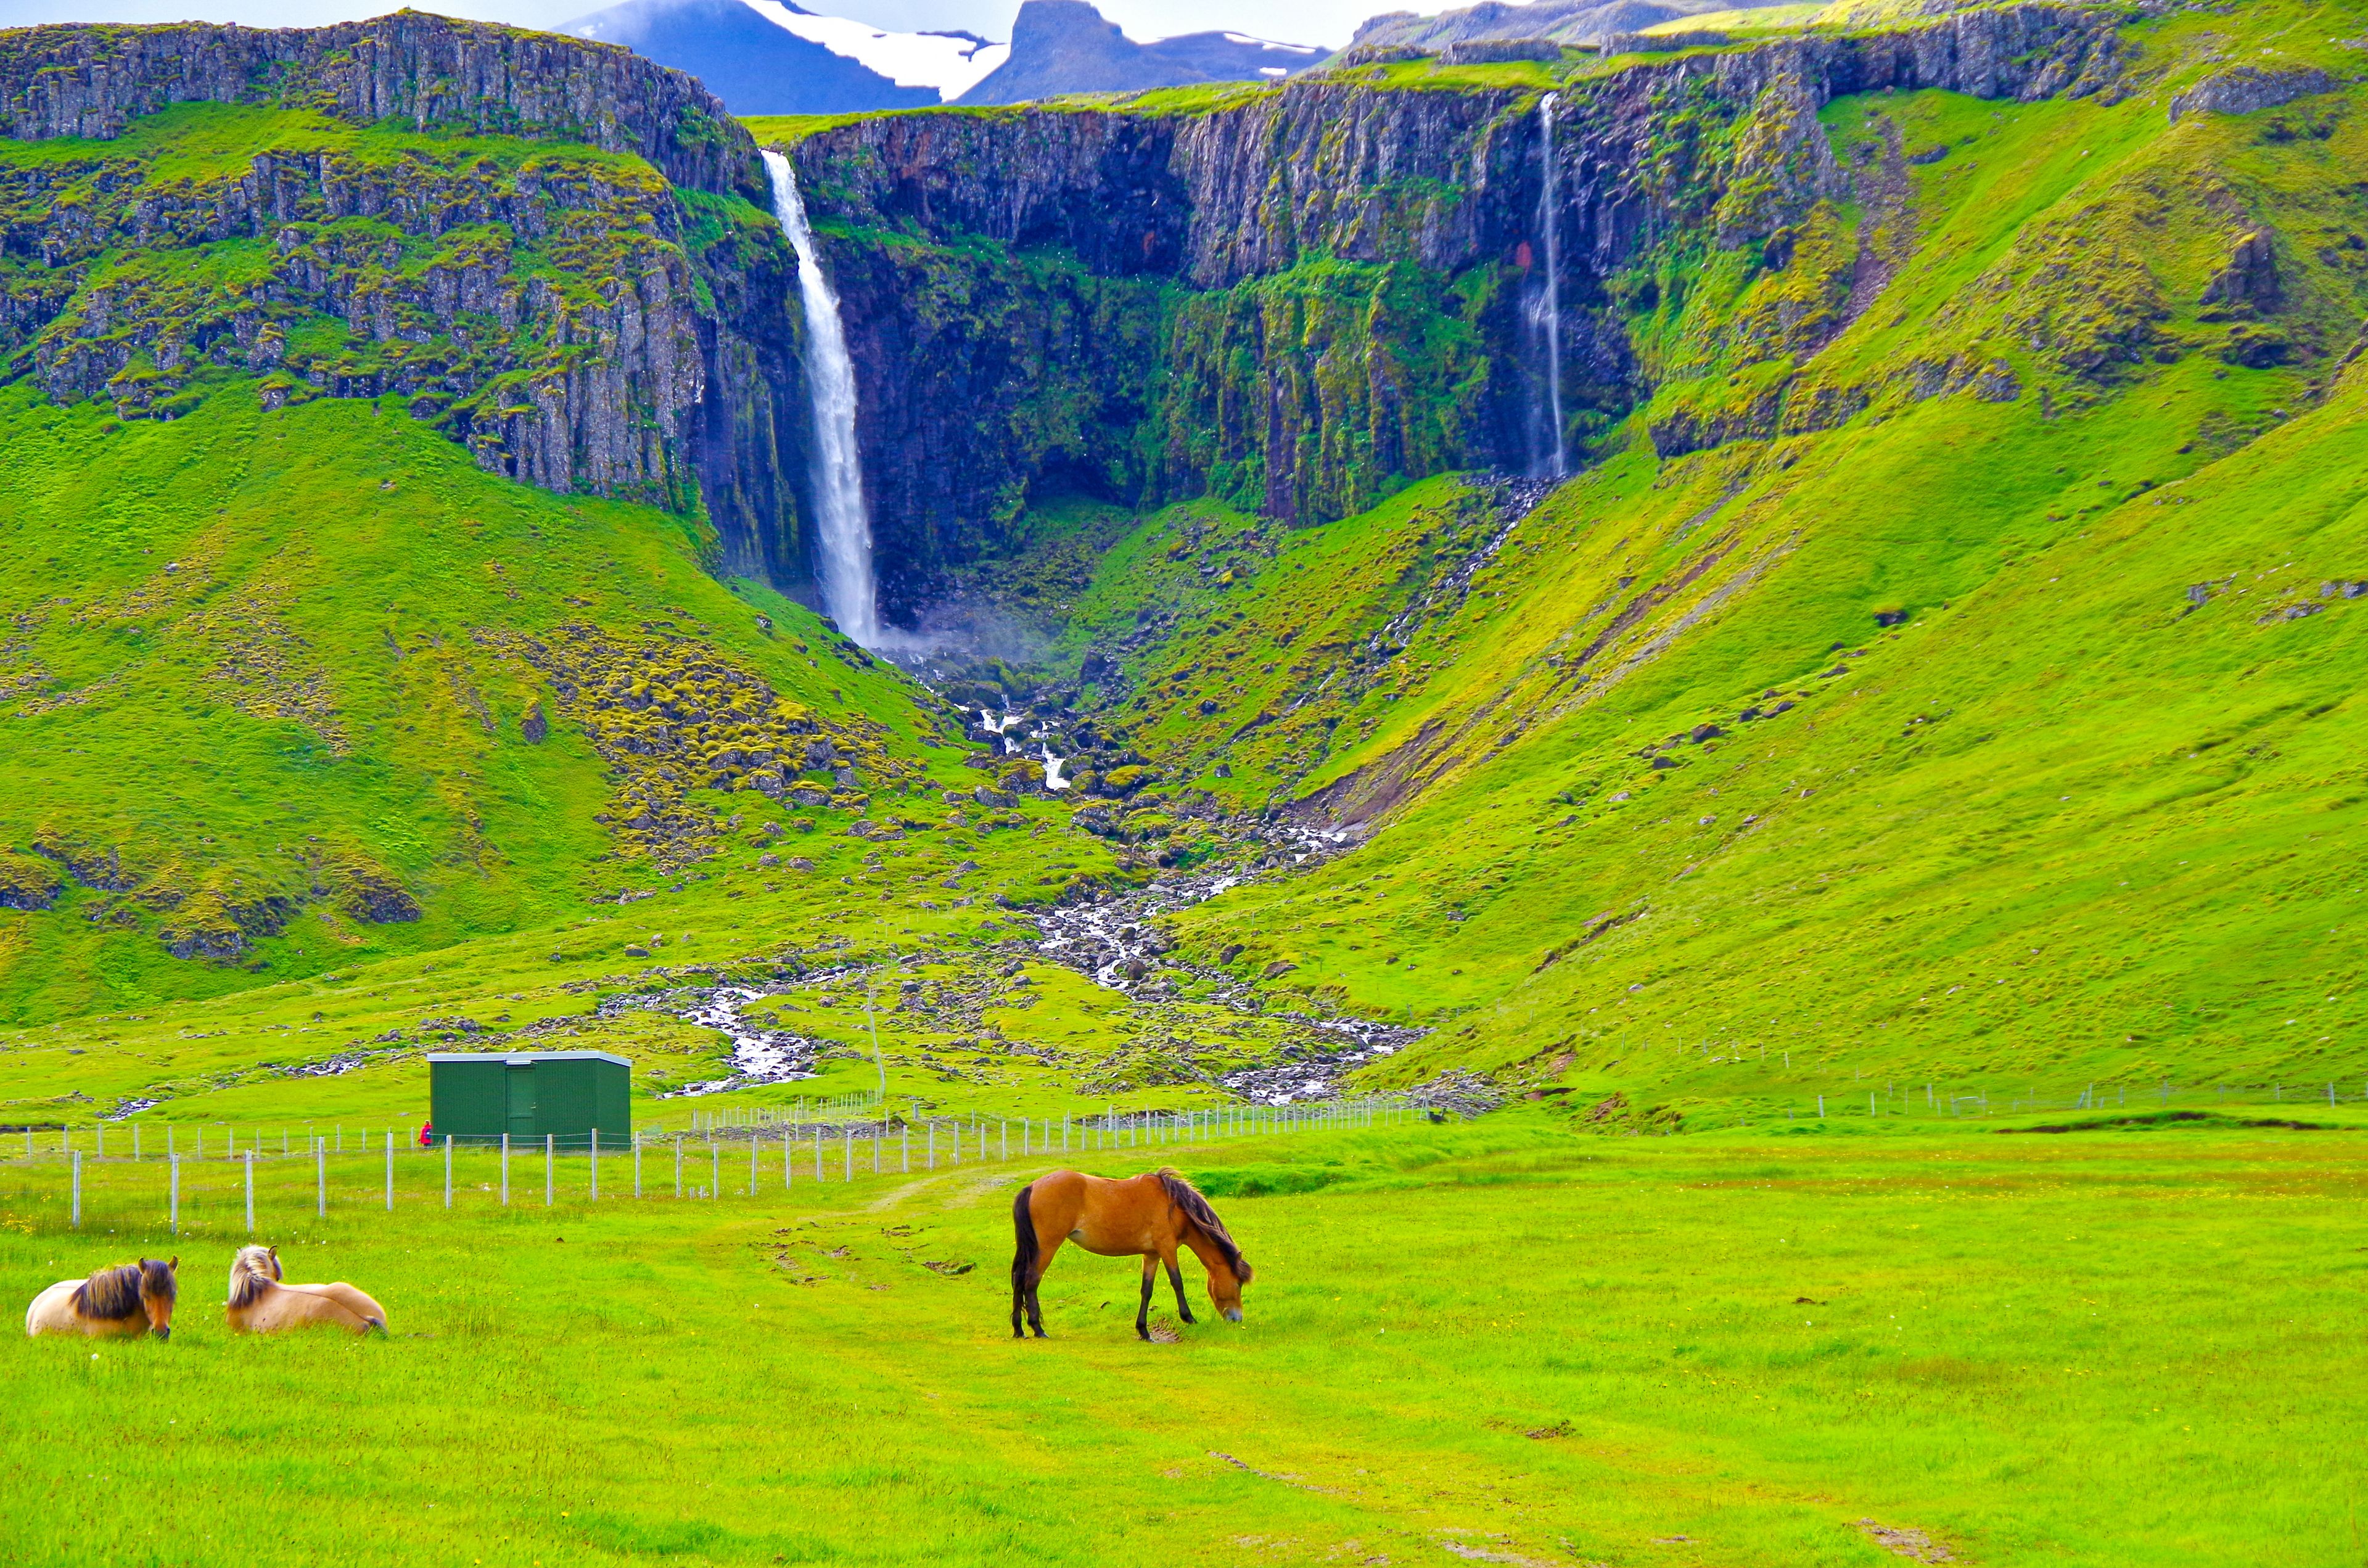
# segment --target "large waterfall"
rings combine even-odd
[[[769,176],[776,216],[796,254],[807,344],[806,372],[812,397],[814,440],[813,491],[817,513],[820,587],[825,609],[848,637],[870,648],[881,642],[870,522],[865,502],[856,423],[856,389],[837,300],[821,267],[792,168],[785,155],[765,149],[760,153]]]
[[[1558,95],[1549,92],[1540,101],[1543,171],[1539,217],[1544,257],[1543,308],[1551,434],[1548,477],[1562,478],[1567,472],[1567,464],[1562,391],[1561,315],[1559,295],[1561,210],[1554,131]]]

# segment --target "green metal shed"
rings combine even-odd
[[[432,1124],[435,1137],[450,1136],[463,1142],[496,1142],[507,1132],[514,1144],[537,1143],[552,1135],[564,1146],[586,1146],[597,1128],[604,1145],[628,1143],[631,1135],[630,1061],[600,1051],[508,1053],[429,1053]]]

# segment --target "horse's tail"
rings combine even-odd
[[[1011,1277],[1015,1290],[1025,1288],[1037,1264],[1040,1249],[1030,1205],[1033,1183],[1019,1190],[1014,1201],[1013,1210],[1016,1246]]]
[[[1167,1196],[1188,1221],[1201,1232],[1240,1279],[1247,1283],[1251,1276],[1251,1267],[1204,1196],[1188,1179],[1172,1167],[1162,1167],[1157,1176]]]

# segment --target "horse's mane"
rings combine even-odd
[[[254,1303],[278,1278],[276,1260],[267,1248],[247,1245],[233,1257],[227,1305],[233,1308],[245,1307]]]
[[[95,1272],[74,1291],[72,1299],[78,1315],[93,1320],[121,1321],[142,1312],[142,1276],[148,1280],[148,1292],[170,1301],[176,1297],[176,1285],[171,1268],[162,1261],[143,1259],[137,1263]]]
[[[1248,1283],[1253,1269],[1204,1196],[1173,1167],[1162,1169],[1157,1175],[1165,1190],[1182,1214],[1208,1238],[1240,1281]]]

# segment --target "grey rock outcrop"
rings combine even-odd
[[[133,119],[180,102],[305,103],[361,125],[397,116],[423,127],[558,137],[645,158],[677,186],[764,199],[762,166],[720,102],[692,80],[617,47],[405,11],[374,19],[309,29],[264,29],[196,23],[158,26],[52,25],[0,34],[0,131],[17,139],[113,138]]]
[[[2252,66],[2239,66],[2218,72],[2172,97],[2168,110],[2170,122],[2175,125],[2192,113],[2242,114],[2283,105],[2303,97],[2333,91],[2340,83],[2326,72],[2316,68],[2265,69]]]

